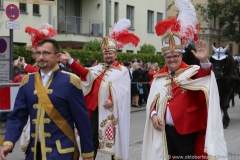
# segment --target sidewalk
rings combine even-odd
[[[132,107],[131,108],[131,113],[141,111],[145,111],[146,109],[146,104],[142,104],[141,107],[142,108]]]

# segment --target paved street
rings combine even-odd
[[[225,134],[225,138],[227,142],[228,151],[229,155],[229,159],[234,160],[240,159],[240,149],[239,151],[240,145],[240,101],[237,96],[235,98],[236,106],[234,107],[229,108],[229,113],[231,120],[231,122],[228,128],[224,130]],[[130,151],[129,160],[141,160],[141,153],[143,133],[145,122],[146,115],[145,112],[145,107],[143,107],[139,109],[137,108],[132,108],[131,118],[130,145]],[[9,160],[22,160],[25,158],[24,157],[23,153],[19,152],[19,143],[17,143],[12,154],[9,154],[8,159]],[[109,155],[106,155],[99,152],[97,158],[97,160],[109,160],[111,159]]]

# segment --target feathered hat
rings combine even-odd
[[[163,54],[175,51],[176,52],[182,52],[182,49],[188,46],[188,44],[192,41],[197,41],[198,39],[198,34],[199,28],[197,22],[196,12],[194,7],[190,1],[188,0],[175,0],[175,5],[178,9],[179,10],[179,14],[177,19],[174,17],[170,17],[167,19],[160,21],[155,27],[156,32],[158,36],[162,36],[162,46],[163,46],[162,50]]]
[[[47,23],[43,23],[42,25],[36,28],[34,28],[29,26],[25,28],[25,32],[29,34],[31,38],[32,46],[31,45],[32,49],[33,49],[37,47],[37,44],[39,40],[47,38],[50,38],[56,35],[57,34],[56,30],[53,29],[53,25],[52,27],[51,25]],[[29,50],[29,47],[28,48]]]
[[[220,48],[215,48],[213,44],[212,47],[212,48],[214,52],[214,55],[212,57],[213,59],[218,60],[222,60],[226,58],[228,56],[224,53],[227,51],[228,47],[228,44],[225,48],[219,47]]]
[[[138,44],[140,40],[137,36],[132,33],[129,33],[127,29],[131,26],[131,21],[125,18],[124,18],[122,19],[121,19],[113,26],[112,31],[108,36],[103,38],[102,41],[101,47],[103,52],[111,50],[116,52],[119,49],[123,48],[123,46],[127,44],[131,44],[135,46],[135,48]]]

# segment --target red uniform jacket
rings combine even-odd
[[[198,133],[195,149],[195,155],[204,155],[204,150],[203,152],[204,147],[205,135],[207,123],[207,106],[205,96],[203,92],[199,91],[185,90],[179,87],[177,87],[175,83],[172,83],[172,91],[173,95],[172,96],[173,98],[168,100],[167,104],[170,110],[174,124],[175,127],[178,133],[184,135],[182,134],[187,134],[195,132],[199,132]],[[192,77],[190,78],[194,79],[206,76],[210,74],[211,72],[212,67],[211,67],[207,69],[200,68],[198,72]],[[165,66],[164,68],[155,74],[155,75],[168,72],[168,68]],[[178,70],[180,69],[183,70],[189,68],[187,67],[190,67],[183,62]]]

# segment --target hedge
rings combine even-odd
[[[139,54],[127,53],[117,53],[117,57],[119,61],[120,62],[131,61],[136,58],[137,59],[139,59],[143,61],[143,63],[151,62],[152,63],[158,62],[158,63],[161,68],[164,66],[164,59],[162,55],[160,54],[149,54],[143,53]],[[83,65],[87,64],[90,60],[94,58],[98,60],[98,62],[103,62],[103,57],[102,52],[95,52],[83,50],[65,49],[63,50],[66,51],[71,55],[71,57],[80,59],[82,65]],[[26,51],[24,46],[14,46],[14,59],[17,59],[18,56],[25,57],[26,63],[30,63],[33,59],[33,55],[32,52],[28,51]]]

